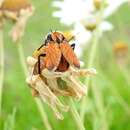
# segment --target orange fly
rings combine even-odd
[[[34,70],[34,74],[41,74],[41,70],[44,70],[42,69],[47,68],[49,70],[53,70],[57,71],[62,72],[66,71],[69,67],[71,65],[72,65],[78,68],[80,67],[80,63],[77,57],[74,52],[75,44],[70,45],[69,42],[62,33],[55,31],[57,32],[50,32],[52,33],[48,34],[46,40],[45,38],[45,43],[40,46],[36,51],[36,53],[34,53],[34,58],[35,56],[38,60],[38,61],[35,65]]]

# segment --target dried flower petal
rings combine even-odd
[[[32,67],[34,66],[37,61],[38,60],[30,56],[28,56],[27,59],[27,64]]]
[[[4,0],[0,0],[0,8],[1,6],[2,5]]]
[[[59,84],[58,84],[57,80],[61,78],[54,78],[53,80],[51,79],[47,79],[47,83],[52,91],[54,91],[52,92],[56,94],[54,95],[65,96],[69,96],[70,95],[69,91],[62,89],[65,88],[69,88],[65,85],[67,84],[60,86],[63,88],[59,88]]]
[[[61,113],[58,111],[68,111],[68,106],[64,106],[56,96],[57,95],[54,95],[50,88],[46,85],[39,75],[35,76],[33,76],[32,75],[31,80],[30,82],[28,78],[27,81],[32,87],[33,88],[39,93],[39,96],[42,100],[43,101],[49,105],[52,109],[56,115],[58,119],[63,119],[63,117]]]
[[[26,24],[29,17],[33,14],[34,8],[32,7],[31,11],[29,7],[29,9],[24,9],[23,11],[23,8],[20,12],[20,14],[15,25],[12,29],[10,33],[11,36],[14,42],[18,41],[22,36],[23,36]]]
[[[27,60],[28,66],[29,64],[29,69],[30,73],[29,76],[26,81],[31,87],[33,91],[33,94],[39,97],[46,103],[50,106],[56,115],[58,119],[63,119],[63,117],[61,113],[61,111],[66,111],[68,110],[68,106],[63,105],[59,99],[58,100],[58,96],[70,96],[75,97],[79,99],[84,95],[85,95],[87,91],[86,90],[87,88],[78,80],[77,79],[78,76],[84,76],[97,74],[95,69],[76,69],[71,67],[65,72],[60,72],[50,71],[47,69],[43,69],[41,75],[33,75],[32,71],[33,73],[34,66],[37,61],[36,59],[32,57],[28,57]]]

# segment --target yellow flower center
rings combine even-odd
[[[92,31],[96,29],[97,25],[96,23],[89,23],[91,24],[86,24],[85,27],[87,30]]]

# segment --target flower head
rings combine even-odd
[[[128,56],[128,45],[125,43],[121,41],[117,42],[116,42],[113,47],[113,49],[116,59],[119,64],[126,64]]]
[[[6,18],[11,19],[17,21],[21,14],[21,10],[27,10],[25,9],[29,10],[27,9],[31,10],[32,8],[32,7],[28,0],[3,0],[3,1],[0,7],[0,11],[2,15],[0,16],[5,19]]]
[[[118,54],[121,55],[126,55],[128,51],[128,47],[126,43],[122,42],[117,42],[115,43],[113,49],[115,54],[116,52],[117,56]]]
[[[1,20],[0,22],[3,23],[4,21],[9,19],[14,21],[15,23],[15,24],[12,29],[10,33],[11,36],[14,42],[18,41],[18,40],[23,36],[26,24],[27,21],[29,17],[33,14],[34,8],[29,2],[28,0],[5,0],[1,3],[0,10],[0,20]]]

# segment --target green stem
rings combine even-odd
[[[4,74],[4,49],[3,36],[3,30],[4,29],[0,28],[0,116],[2,112],[2,96],[3,88]]]
[[[104,9],[104,6],[106,1],[105,0],[102,2],[102,5],[101,9],[99,13],[98,20],[97,18],[98,24],[96,30],[92,33],[94,34],[93,39],[93,43],[92,45],[90,54],[88,63],[88,67],[92,67],[95,59],[97,47],[100,35],[99,25],[101,24],[102,20],[103,13]],[[86,111],[86,106],[87,96],[85,96],[82,101],[81,104],[81,108],[80,115],[83,122],[84,122],[85,115]],[[90,78],[88,78],[90,77],[86,78],[85,83],[89,88],[90,82]],[[96,99],[96,102],[95,100],[97,107],[98,108],[100,108],[100,107],[98,107],[98,104],[102,104],[102,100],[98,99]],[[96,93],[96,89],[95,86],[93,89],[93,93],[96,97],[95,93],[96,95],[95,91]],[[104,112],[100,113],[101,112],[100,109],[99,109],[98,110],[99,114],[101,114]],[[107,129],[106,121],[104,121],[106,126],[105,128]],[[101,107],[103,110],[104,110],[103,107]]]
[[[46,130],[52,130],[52,129],[47,116],[43,107],[42,103],[40,99],[35,99],[35,101],[37,105],[39,111],[43,122],[46,128]],[[26,66],[24,54],[23,51],[24,53],[23,48],[21,43],[16,43],[18,44],[17,48],[18,46],[18,51],[21,64],[23,68],[24,73],[27,78],[28,75],[27,66]]]
[[[14,107],[12,113],[8,115],[6,120],[5,121],[3,130],[14,130],[15,126],[16,118],[16,109],[17,111],[16,107]]]
[[[22,43],[20,42],[18,43],[16,44],[18,44],[17,49],[18,47],[18,52],[20,60],[20,62],[24,72],[24,74],[27,78],[28,74],[27,67],[25,61],[25,57],[23,51],[24,53]]]
[[[93,43],[92,47],[91,48],[91,52],[89,57],[90,57],[89,61],[88,62],[88,68],[92,67],[93,63],[95,59],[96,51],[98,43],[98,35],[97,37],[98,32],[95,31],[94,39],[92,40],[94,40]],[[86,97],[84,97],[81,103],[81,108],[80,115],[83,122],[84,120],[86,109]],[[85,81],[86,86],[89,86],[90,84],[90,77],[87,77]]]
[[[106,119],[106,111],[104,107],[102,95],[100,88],[96,88],[98,87],[94,85],[96,84],[93,84],[97,82],[92,82],[92,89],[93,93],[96,106],[96,108],[98,112],[99,119],[101,123],[101,125],[100,129],[103,130],[108,130],[108,125]]]
[[[77,126],[77,129],[80,130],[85,130],[85,128],[82,121],[81,120],[81,119],[75,107],[75,105],[72,99],[70,97],[69,100],[70,112]]]
[[[35,98],[35,101],[37,105],[40,112],[41,116],[43,120],[43,122],[45,125],[47,130],[52,130],[51,126],[48,120],[48,118],[44,109],[43,108],[41,101],[37,98]]]

